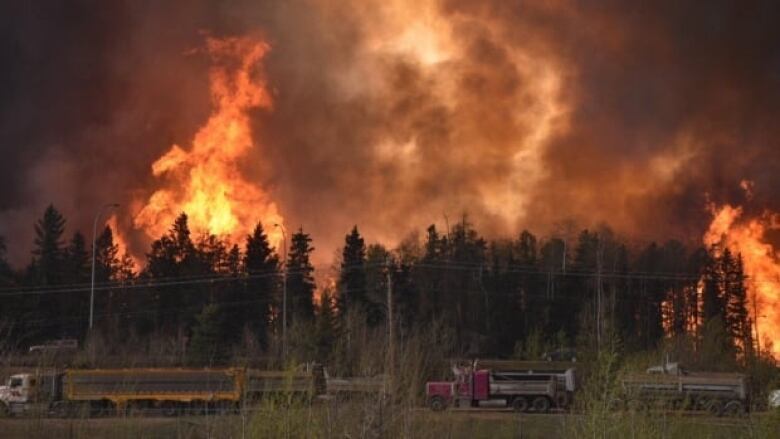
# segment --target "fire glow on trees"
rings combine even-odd
[[[780,342],[771,346],[766,345],[766,341],[780,340],[780,262],[780,254],[765,238],[767,231],[780,229],[780,215],[767,211],[760,217],[749,219],[743,218],[743,208],[726,204],[721,206],[710,206],[714,217],[703,240],[706,245],[724,245],[736,254],[741,254],[748,279],[747,283],[752,317],[762,349],[770,349],[775,358],[780,358]]]
[[[272,245],[278,245],[281,241],[280,231],[267,226],[284,222],[276,205],[262,188],[245,179],[238,164],[254,147],[248,111],[253,108],[270,108],[272,104],[264,79],[256,71],[258,65],[270,48],[266,43],[246,37],[235,37],[226,39],[207,38],[206,48],[214,64],[210,72],[210,86],[214,110],[206,123],[197,132],[188,151],[174,144],[169,151],[152,164],[153,175],[164,181],[164,185],[155,191],[134,218],[134,225],[153,238],[163,235],[181,212],[188,214],[190,228],[195,233],[207,233],[226,238],[232,244],[239,243],[259,220],[265,225]]]

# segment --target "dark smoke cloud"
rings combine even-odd
[[[271,191],[291,229],[301,224],[314,235],[321,258],[329,258],[351,224],[359,224],[373,241],[398,239],[411,230],[468,212],[486,234],[514,233],[524,226],[546,234],[568,219],[583,227],[605,222],[639,240],[674,236],[698,240],[706,226],[705,192],[718,201],[745,201],[738,182],[746,177],[755,181],[754,209],[780,209],[779,182],[780,31],[775,23],[780,7],[776,2],[598,2],[444,1],[433,3],[406,1],[261,1],[113,2],[77,0],[0,5],[0,227],[18,264],[28,259],[33,223],[50,201],[65,211],[72,229],[87,230],[97,206],[108,201],[122,202],[120,217],[128,228],[134,200],[143,200],[155,186],[148,166],[174,143],[186,146],[209,112],[207,58],[190,52],[202,44],[204,31],[218,36],[250,33],[267,38],[273,48],[265,63],[275,109],[252,114],[259,146],[246,167],[257,182]],[[442,36],[444,57],[433,64],[415,56],[415,47],[398,47],[407,28],[421,22]],[[539,149],[531,141],[548,103],[541,79],[551,70],[559,82],[556,97],[560,112]]]

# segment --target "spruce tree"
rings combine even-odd
[[[317,315],[317,339],[316,356],[318,361],[323,362],[327,362],[330,353],[333,347],[336,337],[336,325],[333,298],[331,290],[327,288],[321,293],[319,311]]]
[[[95,241],[95,282],[99,284],[107,284],[117,280],[117,276],[120,268],[119,252],[118,247],[114,242],[112,229],[107,225]],[[96,290],[95,295],[95,315],[100,317],[96,318],[96,323],[102,325],[107,334],[110,327],[115,323],[114,319],[115,311],[114,307],[115,303],[116,289],[112,288]]]
[[[170,230],[164,235],[152,243],[151,250],[147,255],[147,264],[142,275],[152,280],[169,281],[174,279],[187,277],[191,278],[204,275],[195,247],[190,237],[187,215],[183,213],[176,218]],[[153,324],[157,328],[170,335],[174,334],[180,327],[193,321],[194,315],[191,310],[201,309],[205,301],[204,288],[199,285],[164,285],[156,287],[151,291],[152,295],[151,300],[156,311]]]
[[[196,322],[193,328],[193,333],[188,352],[188,357],[191,364],[201,366],[208,366],[216,364],[221,364],[226,358],[226,354],[227,350],[224,341],[224,335],[222,331],[224,316],[219,306],[215,304],[207,304],[195,318]]]
[[[748,310],[748,304],[746,282],[741,254],[737,256],[730,261],[732,263],[727,267],[727,271],[726,275],[728,284],[725,301],[726,311],[726,317],[725,321],[727,330],[732,339],[737,352],[740,356],[745,357],[752,354],[753,348],[751,321]]]
[[[352,310],[356,310],[365,311],[367,290],[365,265],[366,259],[366,248],[365,243],[358,230],[357,226],[354,226],[352,230],[345,238],[345,245],[343,249],[338,286],[338,306],[340,315],[344,316]]]
[[[62,284],[65,279],[65,251],[63,247],[62,237],[65,229],[65,218],[50,204],[45,211],[42,218],[37,221],[34,227],[35,231],[34,247],[32,252],[33,258],[29,271],[31,275],[33,285],[40,286],[51,286]],[[48,324],[34,331],[42,338],[58,338],[64,335],[63,330],[66,316],[61,315],[67,299],[60,294],[53,300],[47,296],[35,295],[28,305],[32,313],[30,320],[44,321]]]
[[[65,274],[64,278],[66,283],[74,285],[87,285],[90,280],[90,257],[86,248],[85,237],[79,232],[75,232],[65,251],[65,257],[64,262]],[[69,336],[79,336],[84,333],[86,319],[80,318],[86,316],[89,306],[89,291],[75,291],[71,293],[63,293],[58,295],[61,309],[60,314],[67,319],[68,325],[64,328]]]
[[[99,283],[105,283],[114,280],[119,268],[118,246],[114,242],[112,229],[107,225],[95,241],[95,281]]]
[[[315,248],[311,246],[312,238],[301,229],[291,236],[291,246],[287,264],[287,282],[288,300],[290,307],[288,311],[288,325],[297,320],[303,322],[311,322],[314,317],[314,294],[316,287],[313,275],[314,268],[310,260],[311,253]]]
[[[236,308],[238,312],[234,314],[233,332],[247,327],[253,332],[261,346],[266,349],[268,342],[268,331],[272,307],[279,290],[280,277],[279,272],[279,259],[275,252],[270,245],[262,224],[258,223],[254,229],[251,235],[247,236],[243,263],[245,271],[248,277],[245,293],[243,298],[246,304]],[[230,334],[232,338],[237,334]]]
[[[61,282],[63,277],[63,268],[64,253],[62,239],[65,228],[65,218],[55,209],[53,205],[49,205],[45,211],[43,217],[35,223],[35,231],[34,248],[32,252],[34,260],[34,280],[37,285],[55,285]]]

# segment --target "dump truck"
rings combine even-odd
[[[674,363],[648,368],[645,373],[628,375],[621,380],[623,397],[614,401],[613,406],[632,410],[641,410],[656,408],[706,411],[713,416],[729,415],[734,416],[747,412],[749,408],[749,390],[748,379],[746,375],[735,373],[691,372]]]
[[[242,404],[253,403],[266,395],[274,393],[310,398],[325,391],[324,377],[317,369],[294,372],[263,371],[238,368],[215,368],[211,369],[181,368],[130,368],[126,369],[107,369],[48,371],[15,374],[10,377],[6,386],[0,386],[0,415],[21,415],[35,413],[60,417],[93,416],[133,413],[157,413],[167,416],[182,414],[202,414],[212,412],[222,413],[237,410]]]
[[[474,365],[465,367],[453,366],[453,373],[456,378],[452,381],[436,381],[426,383],[426,395],[429,407],[436,412],[449,407],[510,407],[516,411],[542,413],[548,412],[552,407],[565,408],[571,399],[571,394],[574,390],[574,368],[563,371],[563,385],[561,385],[558,374],[545,371],[523,370],[504,370],[480,369]]]

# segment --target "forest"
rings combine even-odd
[[[465,217],[444,231],[430,225],[422,236],[412,234],[392,250],[380,244],[367,244],[355,225],[345,236],[340,260],[334,262],[331,277],[317,285],[312,257],[317,241],[302,228],[292,233],[285,261],[270,244],[263,224],[258,224],[242,245],[230,246],[215,235],[193,236],[183,212],[165,235],[153,241],[139,270],[129,255],[121,254],[108,225],[96,237],[94,334],[88,330],[92,249],[82,232],[66,233],[67,220],[51,205],[34,225],[35,237],[29,265],[14,270],[4,258],[7,240],[0,241],[0,325],[6,349],[25,349],[28,345],[53,339],[98,337],[109,352],[125,348],[142,352],[175,353],[178,362],[201,365],[223,364],[237,357],[281,355],[283,288],[287,291],[288,352],[292,359],[336,364],[347,373],[370,373],[382,365],[358,360],[357,333],[370,345],[387,337],[388,297],[392,297],[394,327],[400,340],[436,328],[438,349],[450,356],[537,359],[547,351],[577,348],[598,348],[607,340],[619,340],[622,352],[663,350],[690,363],[731,370],[770,350],[769,341],[761,341],[750,318],[748,294],[750,280],[744,275],[741,256],[722,248],[691,248],[676,240],[633,248],[605,227],[580,231],[573,243],[557,237],[540,238],[526,230],[513,238],[486,240]],[[153,350],[152,341],[169,348]]]

